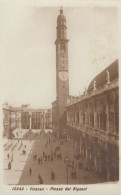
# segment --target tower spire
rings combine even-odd
[[[63,13],[62,5],[60,9],[60,14],[64,14]]]

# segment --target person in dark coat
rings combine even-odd
[[[33,158],[33,160],[36,160],[37,159],[37,155],[34,155]]]
[[[72,167],[74,170],[74,159],[72,162]]]
[[[48,162],[50,158],[50,155],[48,155]]]
[[[74,177],[76,180],[76,169],[74,172]]]
[[[43,151],[43,156],[44,158],[45,154]]]
[[[40,158],[38,158],[38,164],[40,164]]]
[[[9,154],[7,154],[8,160],[9,158]]]
[[[73,171],[71,171],[71,177],[73,180]]]
[[[38,176],[39,184],[43,184],[43,180],[40,174]]]
[[[30,166],[29,172],[30,176],[32,174],[32,170]]]
[[[11,169],[11,163],[9,161],[8,166],[8,170]]]
[[[55,176],[55,174],[52,169],[51,174],[51,179],[54,180]]]

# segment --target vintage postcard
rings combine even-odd
[[[111,195],[120,194],[120,171],[119,167],[120,163],[119,140],[119,93],[120,35],[120,1],[67,1],[13,0],[0,0],[0,40],[1,44],[0,49],[0,72],[1,98],[0,97],[1,109],[1,190],[3,194],[20,192],[25,193],[56,193],[60,192],[64,194],[68,192],[72,194],[77,193],[86,194],[98,194],[107,193]]]

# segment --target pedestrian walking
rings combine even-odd
[[[29,172],[30,176],[32,174],[32,170],[30,166]]]
[[[54,158],[56,158],[56,150],[54,153]]]
[[[23,155],[27,154],[26,153],[25,149],[24,151],[23,149]]]
[[[9,152],[7,155],[7,156],[9,160]]]
[[[37,155],[35,155],[35,160],[37,160]]]
[[[43,180],[40,174],[39,173],[38,178],[39,184],[43,184]]]
[[[76,169],[74,172],[74,177],[76,180]]]
[[[8,170],[11,169],[11,162],[9,162],[8,165]]]
[[[43,156],[44,158],[45,154],[43,151]]]
[[[51,174],[51,179],[54,180],[55,176],[55,174],[52,169]]]
[[[53,161],[53,152],[51,155],[51,161]]]
[[[71,171],[71,179],[73,179],[73,171]]]
[[[72,162],[72,169],[74,169],[74,159]]]
[[[62,156],[60,152],[60,161],[62,158]]]
[[[50,158],[50,155],[48,155],[48,162]]]
[[[47,155],[45,155],[45,161],[47,161]]]
[[[41,165],[42,163],[42,156],[41,158]]]
[[[38,164],[40,164],[40,158],[38,158]]]

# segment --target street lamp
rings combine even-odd
[[[12,145],[11,156],[11,163],[13,160],[13,141],[12,137],[13,138],[11,133],[11,139],[12,143],[11,141]]]
[[[22,129],[21,131],[21,146],[22,144]]]
[[[67,179],[67,185],[68,183],[68,172],[69,160],[70,159],[66,158],[66,167]]]
[[[51,159],[53,162],[53,156],[52,143],[52,134],[51,136]]]
[[[13,160],[13,146],[12,149],[12,154],[11,163]]]
[[[31,124],[32,126],[31,121],[32,114],[30,110],[29,112],[29,120],[30,126],[29,124],[29,129],[31,132]]]
[[[44,131],[44,111],[42,111],[42,131]]]
[[[68,163],[67,165],[67,185],[68,183]]]
[[[43,129],[46,129],[46,125],[47,121],[46,120],[46,115],[47,111],[46,108],[43,112]]]

